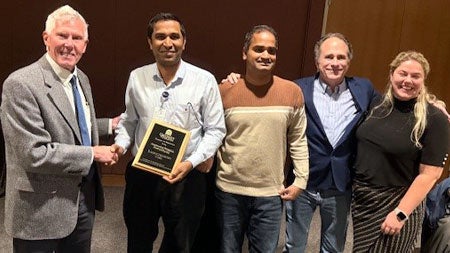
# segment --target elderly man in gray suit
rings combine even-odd
[[[96,120],[91,90],[88,78],[76,65],[86,50],[88,40],[87,23],[81,15],[69,6],[63,6],[48,16],[43,37],[48,52],[36,62],[14,72],[4,81],[1,108],[1,120],[4,134],[6,151],[7,177],[5,208],[5,225],[7,233],[13,237],[13,252],[90,252],[91,237],[95,210],[104,210],[104,199],[100,176],[95,163],[112,164],[118,160],[117,155],[111,152],[110,146],[98,146],[98,135],[107,132],[106,125],[100,127]]]

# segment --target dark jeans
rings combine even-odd
[[[161,216],[164,224],[164,235],[159,252],[190,252],[196,235],[205,206],[206,185],[205,174],[201,173],[194,169],[180,182],[173,184],[169,184],[160,176],[141,170],[135,168],[129,163],[127,167],[125,176],[126,180],[126,186],[124,198],[123,213],[128,232],[128,241],[127,248],[129,253],[142,252],[152,252],[153,244],[158,234],[158,221]]]
[[[66,237],[59,239],[35,240],[24,240],[17,238],[13,238],[13,252],[16,253],[54,253],[52,252],[61,253],[91,253],[91,240],[95,214],[95,181],[87,181],[83,180],[80,191],[80,197],[77,223],[73,232]]]
[[[267,197],[255,197],[233,194],[224,192],[218,189],[216,192],[217,202],[217,214],[221,238],[221,245],[220,252],[229,253],[234,253],[241,252],[245,233],[247,235],[250,253],[257,252],[275,252],[277,248],[283,207],[283,202],[279,196]]]
[[[308,190],[304,190],[295,200],[286,202],[286,240],[284,252],[291,253],[301,253],[306,252],[309,231],[312,218],[317,207],[320,207],[321,229],[321,235],[320,252],[344,252],[350,209],[351,197],[351,191],[341,192],[334,190],[324,190],[318,191]]]
[[[215,162],[210,172],[206,174],[207,182],[206,202],[205,206],[205,210],[201,221],[200,226],[197,232],[194,244],[190,252],[201,253],[212,253],[219,252],[219,230],[216,218],[216,200],[215,193],[216,185],[215,181],[216,175],[216,164]]]

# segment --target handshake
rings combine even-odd
[[[116,144],[114,144],[110,146],[95,146],[93,147],[94,157],[94,161],[96,161],[105,165],[113,165],[117,163],[119,159],[119,157],[123,155],[124,151],[124,149]]]
[[[94,157],[94,161],[101,163],[105,165],[113,165],[117,163],[119,159],[119,157],[123,155],[124,151],[125,150],[121,147],[115,144],[114,144],[110,146],[95,146],[93,147]],[[115,132],[120,121],[122,115],[118,115],[110,120],[111,132]]]

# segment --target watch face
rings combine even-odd
[[[398,212],[397,215],[398,219],[401,221],[402,221],[406,220],[407,216],[402,212]]]

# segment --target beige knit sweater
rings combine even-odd
[[[306,118],[304,110],[303,95],[300,88],[293,82],[274,76],[273,82],[263,86],[255,86],[240,79],[237,84],[224,83],[219,86],[224,106],[227,133],[222,145],[218,151],[218,169],[216,181],[218,188],[226,192],[243,195],[259,197],[266,196],[276,196],[283,185],[285,177],[284,167],[288,148],[290,157],[293,161],[295,178],[294,185],[304,190],[308,179],[308,150],[305,132],[306,126]]]

